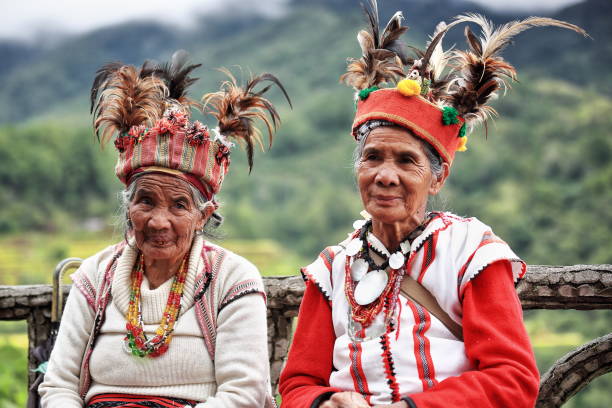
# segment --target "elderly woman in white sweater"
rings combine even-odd
[[[177,52],[171,63],[163,66],[146,63],[140,68],[115,63],[106,65],[98,71],[92,90],[96,134],[104,141],[114,136],[119,157],[115,170],[118,177],[126,186],[123,197],[127,225],[126,239],[85,260],[73,277],[74,285],[67,301],[59,332],[44,381],[39,388],[42,407],[184,407],[257,407],[274,406],[270,393],[267,342],[265,295],[261,278],[255,266],[243,258],[205,240],[206,231],[220,223],[215,199],[229,166],[230,137],[246,142],[251,164],[253,138],[259,135],[245,115],[255,116],[270,126],[269,119],[259,107],[264,106],[274,122],[278,120],[277,111],[260,95],[253,94],[253,87],[265,79],[281,84],[270,74],[253,79],[241,90],[233,80],[224,84],[222,91],[204,96],[220,127],[210,131],[198,121],[189,122],[189,111],[196,103],[186,97],[186,88],[194,81],[188,74],[199,65],[187,65],[185,52]]]

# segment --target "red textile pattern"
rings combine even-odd
[[[356,390],[362,394],[368,403],[370,403],[371,395],[368,386],[367,379],[363,370],[362,360],[361,358],[362,352],[362,348],[360,342],[354,342],[349,344],[349,348],[351,356],[351,375],[353,379],[353,383]]]
[[[219,141],[213,140],[210,136],[207,128],[198,122],[191,123],[184,117],[175,112],[169,111],[167,116],[157,121],[151,129],[145,129],[141,126],[133,127],[128,135],[117,137],[116,146],[120,152],[115,169],[116,176],[128,186],[133,176],[142,172],[155,171],[174,171],[172,174],[194,185],[208,200],[220,190],[224,178],[229,168],[229,149]],[[172,115],[176,116],[173,120]]]
[[[486,408],[510,407],[517,408],[534,407],[539,385],[539,376],[530,342],[522,322],[522,309],[514,287],[511,264],[506,261],[500,261],[490,265],[469,283],[464,293],[463,304],[463,328],[466,353],[474,368],[456,377],[448,378],[429,390],[409,395],[419,408],[473,407]]]
[[[427,270],[434,260],[436,255],[436,248],[439,231],[437,231],[428,238],[424,244],[426,248],[423,248],[423,259],[422,263],[421,270],[417,279],[418,284],[419,282],[421,284]]]
[[[451,405],[456,408],[520,407],[533,407],[538,393],[539,377],[529,339],[522,322],[522,310],[513,283],[511,265],[504,261],[490,265],[468,284],[463,299],[463,324],[466,353],[473,366],[474,370],[446,379],[427,391],[409,395],[419,408],[446,408]],[[285,368],[281,375],[279,389],[283,401],[282,408],[308,408],[317,397],[327,392],[353,391],[330,387],[329,380],[333,368],[332,357],[335,340],[330,305],[312,281],[307,281],[306,289],[298,318],[298,324]]]
[[[385,369],[386,378],[391,392],[391,396],[392,402],[396,402],[400,400],[399,390],[399,386],[395,377],[394,364],[393,358],[390,352],[389,336],[386,332],[385,334],[381,336],[380,344],[383,351],[382,351],[381,355]]]
[[[334,343],[336,338],[331,319],[331,307],[322,293],[311,280],[307,280],[305,292],[300,307],[297,326],[289,352],[287,363],[280,376],[279,391],[282,397],[282,408],[305,408],[310,407],[313,401],[319,396],[327,392],[341,392],[339,388],[330,387],[329,380],[333,367],[332,359]]]
[[[105,393],[93,396],[88,403],[87,408],[117,407],[128,408],[139,408],[164,407],[173,408],[177,407],[181,408],[188,404],[191,405],[196,405],[197,401],[183,399],[140,395],[116,393]]]
[[[423,386],[423,390],[428,390],[439,382],[435,379],[435,370],[431,356],[429,339],[427,338],[426,333],[429,329],[431,325],[431,320],[429,312],[421,306],[411,300],[407,300],[407,304],[412,311],[415,323],[412,330],[413,336],[414,350],[415,360],[417,364],[417,370]]]

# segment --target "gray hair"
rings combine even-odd
[[[128,215],[129,205],[135,196],[136,190],[136,180],[143,174],[141,174],[134,177],[129,185],[122,191],[118,194],[119,202],[119,222],[124,232],[125,237],[132,227],[130,224]],[[223,217],[215,210],[208,219],[201,231],[201,234],[207,238],[219,238],[219,234],[216,230],[220,227],[223,222]],[[190,184],[185,182],[191,193],[192,198],[197,209],[202,213],[212,203],[206,200],[202,193]]]
[[[358,139],[358,143],[353,153],[353,166],[355,173],[360,165],[360,160],[364,149],[367,138],[372,130],[378,127],[385,126],[389,126],[398,127],[411,133],[412,132],[391,122],[380,120],[372,120],[361,125],[357,131]],[[437,180],[443,175],[442,159],[436,150],[429,143],[422,139],[418,138],[422,145],[429,162],[431,171],[433,175]]]

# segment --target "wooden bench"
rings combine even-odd
[[[527,274],[517,288],[524,309],[572,309],[587,310],[612,308],[612,265],[538,266],[529,266]],[[612,332],[577,348],[560,359],[542,376],[537,407],[559,407],[594,379],[612,370]],[[268,333],[272,382],[275,387],[290,343],[293,321],[297,315],[305,284],[299,276],[286,277],[264,277],[268,298]],[[0,320],[27,320],[29,345],[29,369],[35,368],[31,356],[32,349],[47,339],[51,330],[52,285],[32,285],[28,286],[0,286]],[[65,298],[71,286],[63,285],[62,292]],[[34,380],[34,373],[30,370],[29,383]]]

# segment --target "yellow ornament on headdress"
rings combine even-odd
[[[403,79],[397,83],[397,89],[402,95],[407,96],[412,96],[419,95],[421,91],[421,87],[417,80],[409,79]]]
[[[460,144],[457,148],[457,151],[462,152],[466,151],[467,149],[468,136],[464,136],[460,138]]]

